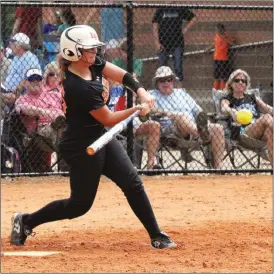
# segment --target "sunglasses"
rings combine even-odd
[[[41,82],[42,81],[42,77],[40,76],[32,76],[27,79],[29,82]]]
[[[54,77],[57,76],[56,73],[52,72],[48,73],[49,78],[50,77]]]
[[[238,83],[243,82],[241,83],[247,84],[247,80],[243,79],[237,79],[237,78],[233,80],[233,82]]]
[[[167,83],[165,82],[169,83],[173,81],[173,78],[162,78],[164,79],[159,79],[159,82],[162,83]]]

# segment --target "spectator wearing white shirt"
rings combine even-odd
[[[220,168],[222,161],[225,147],[224,130],[222,126],[218,124],[209,123],[206,113],[202,109],[188,93],[182,88],[174,88],[176,76],[169,67],[163,66],[158,68],[154,78],[155,88],[151,93],[155,98],[155,104],[152,110],[153,113],[163,116],[159,120],[161,127],[161,135],[168,135],[174,133],[184,138],[188,139],[192,137],[196,138],[200,137],[205,144],[211,143],[214,161],[214,168]]]
[[[30,68],[36,68],[41,69],[37,56],[30,51],[31,46],[30,45],[30,38],[23,33],[18,33],[13,36],[13,38],[9,39],[9,45],[14,55],[14,57],[11,63],[11,68],[5,80],[4,85],[9,93],[3,95],[5,103],[12,103],[16,100],[17,95],[21,93],[20,89],[23,85],[26,73]]]

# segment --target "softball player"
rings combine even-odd
[[[61,34],[60,47],[61,54],[59,62],[63,73],[63,85],[65,93],[67,127],[63,134],[60,144],[60,150],[65,160],[70,166],[70,182],[71,194],[68,199],[54,201],[32,214],[20,213],[13,214],[12,219],[11,245],[24,245],[27,236],[35,234],[32,229],[43,223],[65,219],[73,219],[86,213],[91,207],[95,198],[101,175],[103,174],[116,183],[124,193],[132,210],[142,223],[150,236],[152,247],[159,249],[177,247],[166,233],[160,231],[150,203],[143,186],[142,182],[125,151],[115,138],[93,156],[87,155],[85,148],[106,132],[105,127],[113,126],[133,114],[137,109],[141,110],[141,115],[147,114],[154,103],[154,99],[129,73],[97,56],[97,49],[105,45],[98,40],[97,32],[91,27],[84,25],[77,25],[67,29]],[[126,86],[138,95],[142,104],[119,112],[111,112],[106,105],[110,99],[107,91],[103,89],[102,80],[102,75]]]

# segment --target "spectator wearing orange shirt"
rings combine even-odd
[[[214,49],[214,64],[213,68],[214,80],[213,89],[217,89],[215,90],[221,89],[221,90],[225,88],[225,85],[230,73],[229,48],[231,45],[235,44],[235,40],[233,37],[226,33],[226,30],[224,25],[220,23],[218,23],[216,27],[217,31],[214,38],[214,45],[209,47],[206,51],[210,51],[213,47]]]

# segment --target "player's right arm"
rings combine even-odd
[[[90,111],[90,114],[98,121],[102,124],[107,127],[111,127],[124,120],[134,113],[135,111],[144,109],[145,107],[141,105],[138,105],[134,106],[131,108],[120,111],[114,112],[110,111],[108,107],[106,105],[98,109]]]

